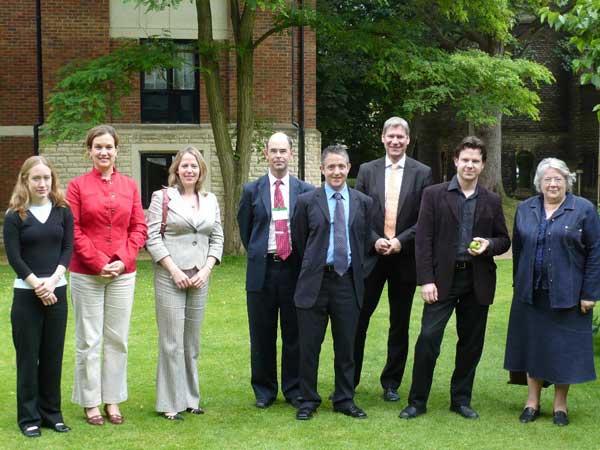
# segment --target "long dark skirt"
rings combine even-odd
[[[547,290],[534,291],[534,301],[533,305],[513,300],[509,321],[504,368],[512,372],[527,372],[531,378],[541,379],[554,384],[575,384],[596,380],[593,354],[592,311],[582,315],[578,306],[570,309],[551,309]]]

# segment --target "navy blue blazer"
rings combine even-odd
[[[271,205],[269,179],[267,174],[255,180],[244,185],[237,216],[241,239],[247,253],[246,290],[250,292],[256,292],[262,289],[266,273],[266,261],[268,248],[269,228],[271,220]],[[289,203],[289,214],[291,219],[296,204],[296,200],[300,194],[314,190],[314,186],[290,175]],[[297,257],[292,253],[290,257],[292,263],[297,263]]]
[[[600,300],[600,220],[595,206],[586,199],[568,193],[564,203],[554,214],[547,227],[544,258],[550,258],[548,266],[550,287],[549,292],[550,303],[553,308],[570,308],[578,305],[580,300]],[[538,226],[544,212],[538,195],[521,202],[517,209],[513,230],[513,263],[514,297],[516,301],[532,303],[535,257],[537,242]]]
[[[298,199],[292,220],[292,240],[294,248],[301,262],[301,267],[294,298],[295,305],[300,308],[309,308],[313,306],[317,299],[320,290],[326,263],[330,234],[330,218],[326,195],[323,187],[302,195]],[[372,199],[359,191],[349,188],[349,196],[350,208],[348,221],[350,246],[352,258],[352,269],[354,288],[358,306],[362,306],[364,289],[364,279],[366,274],[364,266],[366,254],[374,242],[371,236],[371,217]]]

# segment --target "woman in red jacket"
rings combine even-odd
[[[75,316],[76,352],[75,376],[72,400],[83,407],[87,422],[92,425],[102,425],[104,421],[99,408],[103,402],[107,420],[114,424],[121,424],[124,420],[119,408],[119,403],[127,399],[127,342],[130,318],[134,294],[136,267],[135,260],[139,250],[145,243],[147,229],[139,193],[135,182],[130,178],[119,173],[114,165],[117,157],[119,139],[113,126],[101,125],[89,130],[86,141],[89,156],[93,164],[91,171],[70,181],[67,191],[67,199],[72,209],[74,221],[74,248],[71,266],[71,294]]]

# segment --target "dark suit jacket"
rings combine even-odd
[[[396,237],[401,243],[402,247],[400,253],[396,255],[398,264],[403,266],[398,275],[404,281],[415,281],[416,277],[415,270],[414,241],[416,226],[421,200],[422,193],[425,188],[432,184],[432,175],[429,167],[407,156],[406,158],[399,200],[396,224]],[[384,238],[385,204],[385,157],[361,164],[357,178],[356,188],[373,199],[371,238],[374,242],[380,238]],[[380,256],[372,246],[368,253],[366,264],[366,274],[370,274]]]
[[[448,192],[449,181],[429,187],[424,191],[416,231],[416,253],[417,281],[419,285],[435,282],[440,300],[447,298],[453,282],[460,224],[459,199],[455,192]],[[489,305],[493,303],[496,281],[496,265],[492,257],[506,252],[511,245],[502,208],[500,197],[479,185],[479,193],[476,206],[473,228],[473,237],[481,237],[489,240],[491,244],[490,250],[483,254],[472,258],[474,287],[475,296],[480,304]]]
[[[266,260],[268,248],[269,229],[271,218],[271,204],[269,180],[268,174],[244,185],[237,216],[242,243],[247,251],[247,257],[246,290],[253,292],[260,291],[264,284],[266,269]],[[289,214],[291,219],[297,199],[300,194],[316,189],[313,186],[290,175],[289,203]],[[292,258],[292,262],[297,263],[297,256],[293,254],[288,258]]]
[[[299,196],[297,202],[292,221],[292,241],[301,263],[301,267],[294,298],[296,306],[302,308],[310,308],[316,301],[321,287],[329,242],[330,232],[330,216],[325,191],[322,187],[310,192]],[[349,187],[349,235],[352,259],[352,270],[354,287],[359,307],[362,305],[365,273],[364,268],[364,259],[367,249],[374,243],[370,237],[370,209],[373,201],[367,196]]]

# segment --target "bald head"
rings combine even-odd
[[[264,152],[269,165],[270,172],[278,178],[280,178],[286,175],[288,171],[288,164],[292,157],[292,141],[289,136],[282,132],[277,132],[270,137]]]

